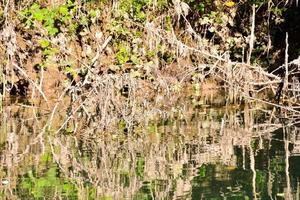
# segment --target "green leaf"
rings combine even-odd
[[[38,21],[43,21],[45,17],[43,12],[40,10],[38,11],[33,13],[33,18]]]
[[[130,61],[131,59],[132,63],[138,65],[136,64],[140,64],[140,59],[135,55],[131,55]]]
[[[50,56],[56,53],[57,53],[58,50],[55,48],[47,48],[43,51],[43,55],[48,56]]]
[[[205,5],[202,3],[201,2],[198,6],[198,10],[203,13],[204,13],[205,9]]]
[[[45,27],[48,32],[48,34],[52,36],[56,35],[59,31],[56,27],[51,26],[47,26]]]
[[[116,55],[117,60],[119,64],[124,64],[129,61],[130,57],[129,52],[127,48],[124,44],[123,44],[119,46],[119,50]]]
[[[65,5],[64,6],[60,6],[59,9],[58,8],[60,14],[65,15],[69,15],[68,7]]]
[[[87,26],[88,24],[88,18],[86,16],[82,16],[80,20],[81,25],[83,25]]]
[[[47,48],[50,44],[50,42],[48,40],[44,39],[43,39],[39,41],[40,46],[43,48]]]
[[[25,21],[26,26],[29,27],[32,25],[32,21],[29,19]]]
[[[48,25],[50,27],[54,27],[54,22],[55,22],[54,18],[47,16],[44,21],[45,21],[44,24],[47,28]]]
[[[74,77],[78,76],[77,75],[77,74],[76,70],[71,67],[69,67],[69,66],[65,68],[65,72],[70,74]],[[70,131],[73,132],[73,131],[74,130],[70,129],[65,130],[70,133]]]
[[[36,3],[32,4],[32,6],[30,8],[31,11],[35,11],[39,9],[40,9],[40,5]]]
[[[90,9],[89,15],[93,18],[95,18],[97,15],[97,11],[93,9],[91,11]]]

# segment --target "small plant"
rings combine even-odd
[[[150,5],[153,2],[150,0],[122,0],[120,3],[120,8],[122,12],[128,13],[130,17],[132,17],[135,21],[139,21],[142,22],[146,20],[146,12],[145,7]]]
[[[213,10],[212,8],[213,2],[212,0],[208,0],[200,1],[201,2],[194,0],[187,0],[189,1],[185,1],[189,4],[190,7],[199,12],[203,14],[206,13],[208,13],[209,14],[211,10]]]
[[[42,54],[44,59],[42,63],[38,66],[41,67],[47,67],[48,64],[51,63],[51,59],[53,55],[54,55],[59,51],[55,48],[51,47],[51,44],[49,40],[45,39],[41,39],[40,41],[39,39],[39,44],[42,49]]]
[[[21,18],[24,22],[27,28],[31,28],[33,27],[38,28],[42,26],[47,32],[48,35],[53,36],[59,33],[59,24],[68,24],[69,22],[72,18],[73,17],[71,13],[73,12],[76,7],[75,6],[71,1],[68,1],[67,4],[52,8],[45,8],[41,7],[38,3],[34,3],[28,8],[20,12],[20,16]]]
[[[120,43],[118,46],[118,52],[116,54],[117,63],[121,65],[122,65],[128,62],[130,58],[130,50],[127,44],[126,46],[126,43]]]

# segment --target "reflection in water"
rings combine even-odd
[[[131,135],[121,134],[96,134],[97,130],[86,128],[79,129],[74,133],[67,128],[61,133],[55,134],[51,131],[43,132],[42,130],[47,121],[47,114],[28,107],[20,106],[11,107],[7,106],[1,115],[0,160],[0,191],[1,199],[162,199],[299,199],[300,191],[299,183],[300,173],[298,169],[300,165],[300,130],[291,120],[282,122],[275,118],[273,111],[251,110],[246,105],[243,110],[232,108],[206,108],[196,111],[190,119],[178,120],[164,120],[157,122],[147,122],[141,127],[136,127],[135,133]],[[62,122],[65,116],[61,116]]]

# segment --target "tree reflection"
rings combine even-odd
[[[248,105],[243,110],[232,108],[203,108],[203,110],[194,110],[194,114],[184,115],[194,117],[182,119],[170,119],[163,121],[148,121],[139,126],[135,127],[135,132],[129,135],[119,134],[101,134],[94,128],[85,127],[76,131],[81,134],[63,132],[56,134],[50,131],[40,132],[47,120],[40,117],[34,117],[33,112],[22,108],[15,110],[7,110],[1,114],[1,160],[0,176],[2,183],[0,190],[3,197],[10,199],[36,199],[40,198],[53,199],[189,199],[222,199],[226,198],[245,199],[276,199],[280,197],[287,199],[294,199],[299,196],[299,180],[300,174],[296,167],[300,165],[299,148],[300,144],[299,129],[296,124],[297,117],[290,117],[288,121],[281,123],[271,110],[263,109],[250,109],[252,105]],[[56,126],[61,128],[61,123]]]

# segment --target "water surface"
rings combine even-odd
[[[133,133],[102,134],[87,126],[75,126],[63,129],[58,133],[51,131],[42,131],[49,118],[49,112],[40,112],[23,105],[5,107],[1,115],[0,156],[0,178],[1,182],[0,191],[1,199],[134,199],[138,200],[149,199],[300,199],[299,179],[300,175],[300,130],[297,124],[297,116],[293,118],[278,117],[275,110],[263,108],[254,108],[255,106],[242,106],[220,107],[204,106],[199,109],[193,109],[193,113],[189,116],[175,119],[168,119],[148,121],[141,126],[135,127]],[[56,122],[62,124],[65,117],[63,114]]]

